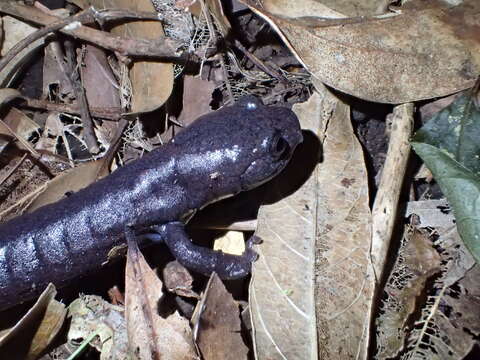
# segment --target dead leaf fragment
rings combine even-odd
[[[40,189],[35,199],[27,208],[29,212],[31,212],[45,205],[56,202],[66,196],[70,192],[74,192],[86,187],[98,179],[98,178],[107,174],[101,174],[99,173],[105,160],[101,159],[100,160],[88,162],[77,166],[74,168],[63,172],[47,183]]]
[[[128,246],[125,287],[125,313],[130,351],[134,358],[143,359],[191,359],[195,358],[195,350],[193,345],[191,331],[187,320],[181,317],[177,312],[165,319],[158,315],[158,305],[163,295],[161,282],[154,272],[148,265],[135,242],[129,241]]]
[[[250,8],[271,23],[286,43],[311,73],[322,82],[343,92],[371,101],[390,103],[402,103],[443,96],[471,87],[480,73],[480,40],[478,36],[480,25],[480,2],[470,1],[452,8],[433,7],[422,9],[402,9],[401,13],[367,18],[337,19],[332,20],[312,17],[293,19],[270,14],[249,1]]]
[[[172,292],[180,296],[198,298],[198,296],[192,289],[193,278],[186,268],[177,261],[170,261],[165,267],[162,272],[165,285],[166,289],[170,292]]]
[[[68,341],[74,348],[78,347],[79,341],[87,339],[92,334],[96,334],[100,341],[91,340],[90,344],[96,348],[100,353],[100,360],[123,359],[128,359],[128,346],[126,326],[123,307],[113,305],[103,300],[100,296],[88,295],[82,296],[70,303],[68,310],[68,314],[71,319],[70,325],[67,337]]]
[[[183,105],[182,110],[178,118],[178,122],[184,126],[187,126],[200,116],[208,113],[212,111],[210,104],[212,100],[212,95],[216,85],[211,81],[207,81],[195,76],[189,75],[185,75],[184,82]]]
[[[232,296],[226,289],[219,277],[214,272],[210,278],[202,299],[197,305],[196,313],[198,317],[193,321],[196,329],[196,342],[205,360],[238,360],[247,359],[248,349],[243,342],[241,332],[241,327],[239,306],[234,300]]]

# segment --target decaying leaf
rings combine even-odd
[[[98,296],[89,295],[85,296],[81,296],[70,304],[68,310],[68,315],[71,319],[70,325],[67,337],[69,343],[75,347],[83,340],[88,338],[94,332],[100,341],[95,340],[89,343],[96,348],[100,353],[100,360],[119,359],[128,359],[128,347],[126,325],[123,307],[110,304]]]
[[[198,294],[193,291],[192,288],[193,278],[186,268],[177,261],[170,261],[164,268],[162,272],[165,288],[170,292],[172,292],[180,296],[198,298]]]
[[[195,358],[195,350],[193,345],[191,331],[187,320],[183,318],[177,312],[164,319],[158,313],[158,305],[163,295],[161,282],[154,271],[148,266],[135,241],[128,241],[128,246],[125,287],[125,318],[126,318],[130,352],[134,358],[142,359],[151,359],[162,358],[175,360]]]
[[[245,345],[242,339],[241,330],[240,313],[238,303],[235,302],[232,296],[226,289],[219,277],[214,272],[210,278],[205,291],[195,310],[195,314],[192,321],[196,330],[196,342],[205,360],[237,360],[247,359],[248,348]]]
[[[426,281],[441,270],[441,259],[437,251],[433,248],[433,244],[426,232],[411,227],[410,232],[406,228],[405,235],[402,241],[395,264],[386,285],[382,309],[379,316],[376,320],[377,342],[377,359],[387,359],[397,356],[405,345],[408,329],[412,322],[411,317],[414,312],[418,310],[424,292]]]
[[[414,201],[408,202],[405,217],[415,214],[419,217],[419,222],[418,226],[423,228],[427,227],[438,228],[438,227],[445,228],[450,227],[454,225],[454,217],[449,208],[449,206],[445,199],[439,200],[432,200]]]
[[[311,12],[307,17],[287,18],[284,13],[271,14],[251,1],[245,1],[253,11],[267,20],[282,37],[299,59],[314,76],[324,83],[343,92],[371,101],[391,103],[403,103],[447,95],[472,86],[480,73],[480,42],[477,35],[480,24],[480,3],[475,0],[467,0],[458,6],[449,8],[431,6],[423,9],[403,7],[399,13],[391,13],[374,17],[363,17],[344,19],[315,18]]]
[[[480,197],[480,144],[478,140],[480,136],[480,110],[476,108],[471,95],[465,94],[458,98],[449,106],[435,116],[417,132],[413,140],[412,145],[416,153],[420,156],[432,173],[453,209],[458,230],[467,247],[472,253],[476,260],[480,263],[480,209],[478,204]]]
[[[221,237],[216,239],[214,243],[214,250],[220,250],[226,253],[237,255],[241,255],[245,250],[245,241],[244,237],[243,232],[237,231],[228,231]]]
[[[67,311],[64,304],[54,299],[57,292],[53,285],[49,284],[35,304],[21,320],[12,328],[0,336],[0,358],[5,359],[19,359],[34,360],[38,358],[52,342],[62,327]]]
[[[338,18],[373,15],[384,9],[388,0],[323,0],[319,1],[315,0],[305,0],[293,2],[289,0],[263,0],[262,5],[265,10],[271,13],[278,14],[282,14],[287,17],[292,17],[311,16],[313,15],[326,18]]]

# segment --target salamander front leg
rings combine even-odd
[[[180,222],[172,222],[167,224],[153,227],[161,237],[177,260],[186,267],[192,270],[208,276],[214,271],[223,279],[237,279],[242,278],[250,273],[252,262],[256,260],[258,256],[252,248],[257,238],[253,237],[247,242],[245,252],[240,256],[228,254],[203,247],[193,244],[185,231],[184,224]]]

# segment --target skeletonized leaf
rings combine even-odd
[[[309,17],[287,18],[282,14],[272,14],[257,6],[251,1],[245,0],[253,11],[269,21],[312,75],[324,83],[343,92],[372,101],[390,103],[403,103],[447,95],[472,86],[480,73],[480,41],[477,35],[480,22],[480,2],[473,0],[467,0],[461,5],[449,8],[435,7],[423,8],[404,8],[398,13],[378,16],[341,19],[316,18],[312,13]]]

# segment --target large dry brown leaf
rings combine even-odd
[[[366,359],[369,342],[369,328],[375,283],[370,256],[371,236],[371,215],[369,207],[368,181],[362,148],[353,131],[350,119],[350,108],[345,104],[338,101],[328,125],[324,147],[324,162],[320,165],[317,179],[319,192],[318,199],[316,256],[316,281],[315,288],[317,327],[319,339],[319,358],[332,359],[344,359],[349,358]]]
[[[265,205],[260,208],[256,233],[264,242],[255,248],[260,258],[254,263],[249,294],[255,353],[256,359],[316,359],[316,342],[314,295],[314,278],[315,215],[317,203],[316,169],[301,188],[291,195],[270,205]],[[305,156],[313,157],[315,165],[318,161],[315,152],[307,153],[310,147],[306,143],[318,142],[322,117],[321,98],[315,93],[308,102],[297,106],[295,109],[303,128],[311,131],[310,136],[304,136],[304,143],[296,150]],[[296,160],[292,159],[292,165],[304,166],[301,156]],[[275,191],[275,181],[269,185]],[[317,145],[316,154],[320,151]]]
[[[169,97],[173,88],[173,65],[169,63],[165,63],[150,61],[143,61],[135,60],[132,65],[129,72],[132,89],[132,103],[131,112],[138,113],[153,111],[162,106]],[[134,38],[154,39],[164,36],[163,28],[160,22],[156,21],[137,21],[117,26],[112,31],[112,33],[120,36]],[[150,0],[89,0],[90,4],[94,6],[98,9],[107,8],[121,8],[135,11],[156,12]]]
[[[318,165],[301,188],[281,201],[261,208],[257,233],[265,242],[259,246],[260,259],[255,263],[250,295],[252,319],[255,333],[256,354],[258,358],[325,359],[366,358],[371,304],[374,288],[373,270],[369,260],[371,218],[369,209],[367,176],[361,147],[353,132],[349,116],[349,107],[324,90],[321,99],[317,94],[307,103],[295,108],[304,128],[310,128],[318,138],[324,139],[324,161]],[[298,161],[305,168],[305,156]]]
[[[245,345],[242,339],[239,307],[218,276],[213,272],[207,285],[206,290],[201,300],[197,305],[195,317],[192,321],[197,329],[196,334],[196,341],[204,360],[247,360],[248,349]]]
[[[155,273],[148,265],[135,242],[129,241],[128,246],[125,287],[125,313],[130,351],[135,354],[134,358],[145,360],[150,359],[166,359],[179,360],[195,358],[195,350],[193,344],[191,331],[187,320],[183,318],[176,312],[167,318],[162,318],[158,313],[157,307],[163,295],[162,288],[162,283]]]
[[[316,18],[312,17],[295,19],[269,13],[249,2],[251,9],[271,23],[310,72],[322,82],[339,90],[367,100],[390,103],[402,103],[447,95],[472,86],[480,72],[480,1],[469,0],[460,6],[449,8],[432,7],[424,9],[402,9],[401,13],[367,18],[335,19]]]
[[[384,9],[386,4],[390,0],[304,0],[300,1],[282,0],[263,0],[262,4],[265,10],[272,13],[281,14],[288,17],[307,16],[314,14],[317,16],[332,18],[349,17],[371,15],[375,14]]]

